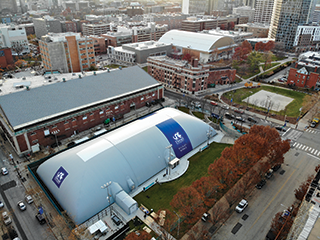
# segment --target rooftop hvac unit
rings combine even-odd
[[[66,82],[66,80],[67,79],[63,78],[63,82]]]
[[[57,77],[55,77],[54,80],[57,80]]]
[[[22,80],[26,80],[26,77],[23,77]]]
[[[82,78],[80,73],[79,76],[80,80]]]

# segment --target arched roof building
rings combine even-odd
[[[171,43],[177,50],[181,50],[183,54],[184,53],[188,53],[198,58],[202,62],[206,62],[213,59],[209,57],[213,52],[218,53],[227,49],[233,49],[236,45],[233,39],[229,37],[225,36],[220,36],[203,33],[199,33],[177,30],[171,30],[164,34],[159,40],[159,42],[167,43]]]
[[[106,192],[100,189],[103,184],[111,181],[110,191],[112,195],[111,202],[117,201],[120,195],[114,196],[122,191],[129,193],[168,166],[168,146],[172,145],[173,155],[180,158],[203,143],[208,139],[207,132],[212,132],[211,136],[216,134],[215,130],[199,119],[175,109],[165,108],[113,131],[56,155],[46,161],[39,166],[37,173],[58,202],[74,221],[79,224],[85,221],[108,206],[106,199]],[[122,192],[130,204],[134,204],[127,199],[128,195]]]

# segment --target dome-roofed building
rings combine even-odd
[[[106,199],[106,192],[101,190],[102,184],[111,182],[109,189],[111,196],[110,203],[116,202],[129,215],[137,209],[137,203],[130,197],[140,192],[136,189],[161,171],[167,169],[173,160],[177,161],[191,151],[207,141],[208,137],[216,135],[215,130],[199,119],[172,108],[165,108],[113,131],[56,155],[48,159],[38,167],[37,173],[55,198],[76,224],[82,223],[108,206]]]
[[[164,34],[158,41],[169,44],[171,43],[176,51],[176,54],[189,54],[194,57],[199,59],[200,62],[205,63],[211,61],[218,60],[222,58],[229,58],[233,52],[233,49],[237,46],[232,38],[225,36],[220,36],[203,33],[199,33],[177,30],[171,30]]]

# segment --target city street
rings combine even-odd
[[[7,211],[12,219],[12,223],[7,227],[14,226],[17,232],[20,239],[24,240],[55,239],[50,230],[47,224],[41,226],[35,217],[37,210],[35,203],[29,204],[28,205],[24,199],[25,195],[25,187],[22,185],[25,184],[29,179],[25,177],[25,183],[20,180],[14,167],[10,160],[8,160],[6,154],[5,156],[3,146],[0,150],[0,159],[2,160],[0,163],[0,167],[6,167],[8,170],[8,175],[0,175],[0,186],[1,200],[4,204],[2,211]],[[22,211],[18,208],[17,203],[22,200],[23,200],[26,206],[26,210]],[[5,227],[1,229],[2,233],[1,235],[6,231]],[[2,216],[0,221],[3,221]]]
[[[267,183],[261,190],[255,189],[247,199],[250,203],[243,213],[239,214],[235,212],[216,233],[211,239],[265,239],[265,237],[270,228],[272,219],[276,213],[285,210],[293,204],[295,200],[294,191],[300,184],[306,180],[308,175],[315,174],[314,168],[320,163],[320,159],[314,156],[310,156],[307,152],[299,150],[295,148],[291,148],[285,156],[285,160],[281,167]],[[319,136],[314,144],[320,145],[320,140]],[[304,132],[302,139],[307,137]],[[281,175],[281,170],[286,171]]]

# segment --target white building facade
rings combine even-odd
[[[26,32],[24,27],[11,25],[12,26],[8,26],[3,24],[4,25],[0,25],[0,48],[2,48],[7,47],[12,49],[13,56],[14,55],[22,54],[26,54],[30,53]]]

